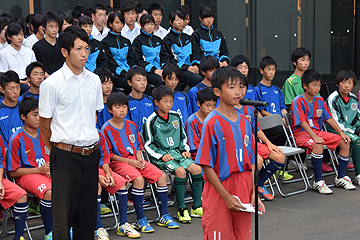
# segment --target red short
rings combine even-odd
[[[324,140],[323,144],[333,151],[334,151],[337,146],[339,145],[342,140],[341,136],[336,134],[323,131],[320,131],[312,129],[315,133],[316,135],[320,137]],[[297,146],[301,147],[305,147],[307,148],[307,152],[306,153],[308,154],[312,152],[312,147],[315,143],[315,142],[311,137],[309,134],[304,131],[301,132],[296,132],[295,131],[294,136]]]
[[[127,181],[131,182],[138,177],[142,177],[146,179],[151,184],[156,183],[159,179],[165,173],[163,172],[152,164],[146,161],[145,162],[145,168],[141,170],[131,166],[128,164],[123,162],[117,161],[112,161],[110,164],[111,169],[118,174],[127,180]]]
[[[257,143],[257,147],[258,153],[263,159],[267,159],[270,153],[270,151],[267,146],[268,145],[258,142]]]
[[[16,179],[16,183],[26,191],[32,194],[37,198],[43,199],[46,191],[52,189],[52,180],[48,176],[40,174],[27,174],[25,175],[20,177]]]
[[[228,240],[243,239],[251,239],[251,230],[252,218],[251,213],[230,211],[225,202],[209,181],[206,180],[203,191],[203,199],[202,203],[203,209],[203,213],[202,224],[204,233],[203,240],[217,240],[224,239]],[[249,171],[233,174],[221,183],[230,194],[238,196],[243,203],[250,203],[251,199],[252,189],[251,172]]]
[[[126,182],[126,181],[123,177],[118,174],[114,172],[110,169],[110,172],[115,181],[115,185],[113,186],[106,187],[105,190],[109,192],[111,196],[112,195],[115,194]],[[106,174],[104,170],[100,167],[99,170],[99,175],[106,176]]]
[[[27,195],[26,191],[14,183],[6,179],[3,179],[2,182],[4,187],[5,193],[3,199],[1,200],[0,201],[1,206],[5,209],[9,208],[10,207],[16,203],[23,195]]]

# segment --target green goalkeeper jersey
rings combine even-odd
[[[299,95],[304,93],[304,91],[302,87],[301,78],[301,77],[294,74],[292,74],[284,83],[283,89],[284,99],[285,105],[291,105],[292,102],[295,97]]]

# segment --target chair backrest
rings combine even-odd
[[[291,113],[284,113],[284,116],[283,114],[286,123],[290,128],[291,125],[291,120],[292,118]]]
[[[283,122],[281,118],[278,114],[273,114],[271,115],[259,118],[258,119],[259,124],[261,129],[264,130],[265,130],[279,126],[283,126]]]

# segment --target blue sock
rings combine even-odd
[[[51,204],[51,200],[48,200],[40,199],[40,211],[42,218],[45,230],[45,235],[48,235],[52,230],[52,215]]]
[[[258,181],[258,185],[262,187],[264,186],[265,181],[269,178],[284,165],[284,164],[273,161],[271,161],[261,172]]]
[[[97,200],[97,212],[96,223],[95,230],[100,229],[98,228],[103,228],[103,225],[101,219],[101,207],[100,209],[101,203],[101,195],[98,195]]]
[[[322,166],[323,154],[317,154],[311,153],[311,162],[313,166],[314,175],[315,179],[315,182],[317,182],[321,180],[323,180],[322,175]]]
[[[27,215],[28,206],[28,202],[24,202],[26,203],[15,203],[13,207],[14,220],[15,230],[15,235],[14,239],[20,239],[21,235],[22,237],[24,233],[25,223]]]
[[[163,215],[168,213],[167,203],[168,199],[168,187],[166,186],[162,187],[157,187],[157,196],[159,204],[160,212],[160,216],[164,216]]]
[[[339,161],[338,170],[338,174],[337,178],[339,179],[345,176],[348,164],[349,158],[350,157],[344,157],[339,154],[338,155],[338,163]]]
[[[136,214],[137,214],[137,220],[139,220],[145,217],[144,215],[143,208],[143,189],[138,189],[133,187],[132,192],[132,197]]]
[[[119,215],[120,225],[122,225],[126,223],[127,221],[127,200],[128,200],[127,196],[128,192],[126,189],[122,190],[121,189],[116,192],[116,198],[118,203],[119,211]]]

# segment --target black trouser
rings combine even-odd
[[[53,240],[70,240],[69,229],[73,226],[73,240],[88,240],[94,238],[94,231],[96,222],[97,206],[98,174],[98,167],[100,156],[100,149],[97,150],[88,156],[84,156],[80,154],[66,151],[57,148],[53,146],[51,151],[50,158],[52,182],[52,204],[53,226]]]
[[[284,146],[286,141],[286,136],[283,130],[282,126],[278,126],[270,129],[264,130],[263,131],[264,133],[271,143],[272,143],[277,146]],[[287,131],[288,131],[287,127],[286,130]],[[290,132],[287,133],[290,134]]]
[[[200,76],[200,75],[194,73],[186,70],[182,70],[181,80],[180,81],[176,89],[176,90],[181,91],[188,85],[191,88],[197,84],[198,83],[202,81],[202,79]]]
[[[122,71],[120,75],[114,75],[114,78],[113,82],[116,88],[120,88],[124,89],[121,91],[126,95],[130,94],[131,90],[131,88],[127,82],[126,72],[124,71]]]

